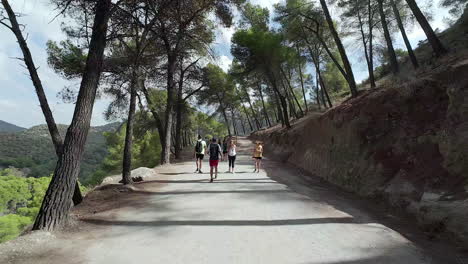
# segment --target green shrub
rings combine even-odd
[[[16,237],[23,231],[25,227],[32,223],[32,218],[14,214],[7,214],[9,215],[1,216],[0,219],[0,243],[7,241]]]

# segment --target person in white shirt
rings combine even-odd
[[[200,135],[198,135],[198,139],[196,144],[195,147],[194,157],[196,160],[196,166],[197,168],[195,172],[202,173],[201,168],[202,170],[202,163],[204,156],[206,153],[207,146],[205,141],[204,141]]]
[[[234,170],[234,166],[236,158],[236,145],[234,140],[231,140],[228,148],[228,152],[229,168],[229,172],[230,172],[234,174],[235,172]]]

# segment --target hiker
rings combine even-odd
[[[225,136],[223,140],[222,146],[223,152],[223,158],[226,159],[227,157],[226,158],[228,151],[228,144],[229,136]]]
[[[213,138],[212,141],[209,146],[208,151],[209,156],[210,174],[210,182],[214,182],[212,181],[217,178],[218,170],[218,164],[220,156],[222,161],[223,159],[221,146],[217,143],[216,138]],[[213,169],[215,174],[213,179]]]
[[[260,173],[259,172],[261,164],[261,161],[263,153],[263,147],[262,142],[258,141],[256,141],[256,144],[253,153],[253,157],[255,161],[255,168],[254,172]]]
[[[234,164],[236,159],[236,144],[234,140],[232,138],[230,141],[230,144],[228,148],[228,152],[229,166],[229,172],[235,174],[234,168]]]
[[[207,147],[206,142],[202,139],[201,135],[198,135],[198,139],[196,144],[195,147],[194,157],[196,158],[196,166],[197,168],[195,172],[202,173],[202,163],[204,156],[206,152]]]

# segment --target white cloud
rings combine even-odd
[[[265,7],[269,9],[270,13],[270,15],[272,15],[273,9],[273,5],[280,2],[280,0],[250,0],[251,3],[255,5],[260,5],[261,7]]]
[[[230,45],[232,36],[235,32],[235,28],[233,27],[228,28],[224,27],[221,28],[216,30],[216,34],[215,43],[223,45],[223,44],[228,45]]]
[[[219,67],[220,67],[226,72],[228,71],[232,63],[232,58],[231,60],[228,56],[222,55],[221,55],[218,60],[217,63]]]

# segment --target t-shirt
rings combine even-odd
[[[254,153],[254,157],[262,157],[263,150],[263,146],[261,145],[259,145],[255,147]]]
[[[209,146],[209,152],[210,160],[219,160],[219,156],[221,152],[222,154],[222,150],[220,145],[216,143],[211,143]]]
[[[228,154],[230,156],[236,156],[236,146],[234,145],[235,146],[230,146]]]
[[[200,139],[196,144],[198,144],[198,142],[201,142],[201,152],[197,152],[197,154],[204,154],[207,146],[205,141]]]

